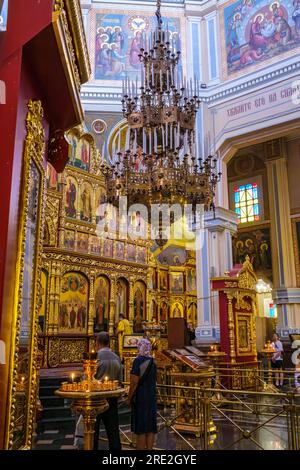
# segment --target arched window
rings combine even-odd
[[[261,213],[261,209],[259,199],[258,188],[258,184],[255,182],[251,183],[243,184],[234,187],[234,207],[239,219],[238,223],[256,222],[260,220]]]

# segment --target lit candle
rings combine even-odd
[[[71,375],[72,384],[74,381],[75,375],[73,372]]]
[[[107,375],[105,378],[104,387],[105,390],[108,390],[109,386],[108,379]]]
[[[95,350],[93,348],[92,351],[93,355],[95,352]]]

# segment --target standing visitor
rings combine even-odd
[[[275,383],[277,387],[282,387],[283,383],[283,355],[282,357],[283,351],[283,346],[278,334],[274,333],[272,337],[272,341],[273,341],[272,345],[274,348],[276,352],[273,354],[272,359],[272,368],[279,372],[275,372]]]
[[[106,332],[100,332],[97,337],[97,342],[98,352],[97,356],[98,362],[98,366],[96,375],[96,379],[100,380],[106,377],[110,380],[117,380],[122,383],[122,367],[120,359],[110,348],[110,343],[109,334]],[[121,450],[121,445],[119,431],[118,402],[118,398],[108,398],[109,409],[97,417],[95,428],[94,441],[94,450],[98,450],[100,424],[102,419],[105,428],[109,444],[109,450],[114,451]]]
[[[119,322],[117,328],[118,343],[119,353],[121,361],[123,360],[123,339],[124,335],[130,335],[132,334],[132,330],[131,326],[129,322],[122,313],[120,313],[119,318]]]
[[[133,362],[130,379],[130,386],[128,400],[132,407],[131,422],[131,429],[133,433],[137,435],[137,450],[152,450],[154,445],[155,435],[157,432],[157,417],[156,394],[156,389],[157,371],[155,362],[151,354],[152,349],[151,342],[147,339],[141,339],[138,343],[138,356]]]

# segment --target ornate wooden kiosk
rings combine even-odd
[[[188,346],[178,349],[172,349],[161,351],[157,354],[158,375],[160,376],[160,383],[173,387],[162,387],[159,394],[159,398],[162,403],[175,404],[176,416],[174,420],[174,428],[180,432],[194,434],[198,437],[205,432],[214,433],[216,429],[209,413],[205,415],[204,406],[205,401],[204,398],[205,388],[211,388],[215,374],[213,367],[208,364],[203,353],[196,348]]]
[[[256,288],[257,278],[252,265],[248,256],[239,271],[235,270],[222,277],[212,279],[212,288],[219,292],[220,324],[221,350],[226,353],[225,361],[219,366],[228,368],[228,378],[226,386],[233,389],[252,388],[256,387],[256,371],[258,364],[257,359],[255,318],[257,314],[257,301]]]

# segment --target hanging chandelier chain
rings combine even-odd
[[[162,23],[161,8],[161,0],[157,0],[157,4],[156,7],[157,5],[156,15],[158,22],[158,27],[161,31],[162,27]]]
[[[168,24],[164,30],[161,12],[161,1],[157,0],[157,12],[158,26],[148,37],[144,34],[139,56],[141,64],[141,73],[140,80],[130,80],[127,75],[123,81],[122,112],[128,123],[125,148],[121,146],[121,133],[118,137],[118,149],[113,149],[114,158],[117,162],[113,167],[103,166],[103,171],[106,178],[108,201],[117,204],[120,196],[127,195],[132,202],[150,204],[155,203],[204,204],[206,211],[214,207],[215,190],[221,175],[217,170],[217,159],[210,155],[206,158],[198,157],[201,145],[197,140],[196,130],[196,115],[201,105],[199,80],[195,77],[189,80],[184,78],[180,64],[181,53],[179,49],[180,37]]]

